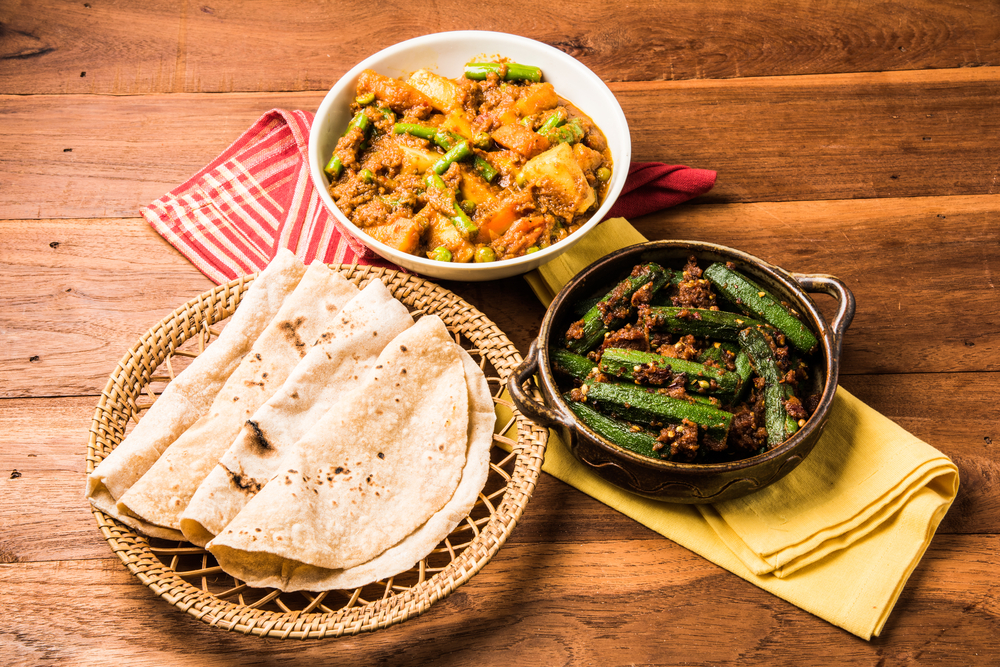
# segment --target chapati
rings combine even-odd
[[[137,529],[176,539],[181,535],[176,531],[161,531],[117,510],[117,501],[155,462],[166,448],[208,411],[219,391],[303,277],[307,267],[290,251],[283,248],[248,287],[238,307],[216,340],[170,383],[122,442],[96,467],[87,480],[87,496],[94,507]]]
[[[355,572],[361,579],[407,569],[439,541],[465,516],[485,482],[494,416],[484,376],[452,339],[438,316],[427,315],[387,345],[362,385],[339,401],[292,448],[278,472],[208,546],[226,572],[254,586],[272,586],[285,590],[323,590],[337,577],[386,555],[383,562]],[[409,549],[404,540],[419,534],[420,548]]]
[[[298,364],[276,393],[253,414],[215,467],[198,488],[181,517],[181,529],[188,540],[202,547],[232,520],[255,493],[267,483],[276,472],[280,459],[336,401],[361,383],[362,379],[374,365],[377,357],[391,340],[414,323],[406,307],[396,300],[381,281],[374,279],[340,311],[333,326]]]
[[[320,262],[313,262],[307,269],[302,279],[219,391],[209,410],[170,444],[149,470],[122,495],[118,502],[119,512],[150,524],[179,531],[180,516],[197,488],[235,438],[244,424],[262,404],[270,398],[313,344],[332,327],[339,311],[359,290],[345,278]]]

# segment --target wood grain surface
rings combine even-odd
[[[404,2],[137,2],[17,0],[0,4],[0,483],[0,665],[422,664],[447,665],[994,665],[1000,663],[1000,489],[1000,18],[995,1],[752,2],[538,3],[435,2],[423,7]],[[880,637],[865,642],[757,588],[545,474],[512,537],[483,571],[421,617],[370,634],[323,641],[265,640],[209,628],[159,599],[123,567],[97,529],[83,493],[88,430],[98,397],[116,363],[143,332],[212,284],[148,226],[138,209],[188,178],[270,108],[315,110],[327,89],[357,61],[402,39],[455,28],[501,30],[541,40],[581,59],[609,84],[628,116],[635,158],[718,170],[717,187],[690,203],[631,221],[649,239],[693,239],[733,246],[793,272],[835,274],[856,294],[857,313],[845,336],[840,384],[856,396],[956,461],[962,479],[958,498],[909,581]],[[536,335],[544,310],[521,277],[490,283],[443,283],[494,320],[523,353]],[[815,295],[824,313],[833,313],[832,298]]]

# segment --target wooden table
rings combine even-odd
[[[995,584],[1000,557],[1000,78],[1000,9],[990,0],[956,4],[914,0],[855,6],[829,0],[806,3],[677,0],[636,3],[436,2],[425,9],[398,2],[133,2],[27,0],[0,4],[0,474],[0,664],[255,664],[294,660],[346,663],[477,665],[652,664],[996,664],[1000,658],[1000,601]],[[376,633],[324,641],[263,640],[212,629],[164,603],[128,573],[100,535],[83,495],[86,445],[94,404],[117,360],[145,329],[212,284],[139,218],[138,208],[182,182],[270,108],[315,110],[327,89],[356,61],[399,40],[437,31],[468,28],[512,31],[549,43],[579,58],[610,84],[629,118],[635,159],[715,169],[720,173],[715,190],[686,205],[632,221],[649,238],[695,239],[735,246],[793,271],[832,273],[845,281],[857,296],[857,316],[846,336],[841,381],[845,388],[954,459],[962,474],[961,492],[878,639],[864,641],[756,588],[545,474],[513,537],[481,573],[421,617]],[[493,284],[445,284],[492,317],[524,353],[544,312],[520,277]]]

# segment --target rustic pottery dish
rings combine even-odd
[[[558,430],[574,456],[604,479],[624,489],[654,499],[690,504],[709,503],[745,496],[780,479],[798,465],[814,447],[825,426],[836,389],[842,338],[854,315],[854,296],[841,280],[828,275],[789,273],[749,254],[719,245],[687,241],[658,241],[628,247],[608,255],[583,270],[558,293],[546,312],[537,339],[533,342],[525,360],[510,377],[508,386],[517,409],[538,423]],[[560,396],[550,361],[550,345],[576,317],[572,308],[582,300],[608,290],[637,264],[649,261],[680,266],[692,254],[703,262],[733,262],[740,271],[795,307],[821,341],[813,374],[814,390],[821,395],[817,408],[798,433],[771,450],[749,458],[725,463],[697,464],[653,459],[627,450],[604,439],[578,420]],[[832,322],[828,324],[808,293],[824,292],[838,299],[837,310]],[[524,383],[536,375],[544,404],[525,393]]]
[[[489,31],[455,31],[428,35],[405,41],[383,50],[362,61],[342,77],[327,94],[316,112],[309,139],[309,167],[312,179],[324,204],[346,230],[383,258],[414,272],[438,279],[476,281],[500,279],[530,271],[569,249],[604,218],[623,189],[631,158],[631,140],[626,118],[615,96],[599,77],[576,59],[546,44],[519,36]],[[614,166],[607,196],[593,215],[580,229],[561,242],[529,255],[495,262],[462,264],[436,261],[402,252],[378,241],[361,231],[339,210],[328,191],[329,181],[323,169],[350,119],[349,106],[354,97],[358,77],[365,68],[397,79],[424,67],[449,78],[460,75],[465,64],[478,58],[502,56],[541,68],[544,80],[552,83],[557,93],[574,104],[602,130],[608,142]]]

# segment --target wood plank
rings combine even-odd
[[[1000,67],[934,71],[748,79],[614,84],[613,88],[630,122],[634,161],[660,161],[718,170],[718,185],[698,203],[878,198],[997,193],[1000,172],[994,156],[1000,151]],[[140,208],[186,180],[238,137],[254,120],[271,108],[316,110],[322,93],[190,94],[112,97],[95,95],[0,96],[5,122],[0,131],[0,216],[11,220],[63,217],[128,217],[137,215]]]
[[[56,559],[67,560],[107,557],[109,548],[97,529],[83,494],[88,431],[97,401],[96,397],[49,399],[0,399],[0,432],[4,432],[7,445],[0,452],[0,562],[26,562]],[[1000,442],[1000,408],[994,398],[1000,394],[1000,373],[944,373],[931,376],[919,374],[844,377],[843,386],[910,432],[949,455],[959,467],[961,482],[959,494],[938,532],[942,533],[1000,533],[1000,489],[993,482],[1000,474],[1000,457],[995,443]],[[639,541],[658,538],[648,529],[549,476],[543,475],[511,542],[565,543],[599,541],[609,535]],[[943,416],[958,414],[965,418],[955,421]],[[936,389],[931,395],[927,390],[931,383]],[[967,386],[976,386],[978,391],[968,392]]]
[[[36,223],[3,223],[0,233],[0,261],[6,268],[0,276],[0,321],[6,340],[0,355],[0,395],[24,394],[18,387],[35,386],[26,393],[40,395],[100,394],[116,364],[141,335],[183,303],[215,286],[139,218],[127,221]]]
[[[3,9],[0,39],[0,90],[13,94],[140,94],[174,92],[291,91],[328,89],[346,70],[368,55],[399,41],[429,33],[460,29],[502,30],[541,40],[579,58],[607,81],[671,80],[968,67],[1000,64],[1000,13],[994,3],[952,4],[925,0],[880,2],[878,12],[865,5],[847,6],[834,0],[821,0],[799,8],[774,0],[716,2],[707,17],[703,2],[650,0],[638,11],[630,6],[599,4],[585,12],[539,11],[536,4],[520,0],[510,3],[444,1],[435,4],[434,11],[415,13],[409,5],[393,0],[373,8],[370,3],[347,0],[330,7],[299,0],[284,3],[281,13],[259,3],[225,0],[201,6],[181,2],[63,3],[52,0],[26,0]]]
[[[614,90],[628,116],[633,145],[633,161],[661,161],[717,170],[720,176],[714,189],[699,200],[703,202],[740,202],[877,198],[997,193],[1000,168],[995,158],[1000,140],[1000,67],[972,69],[832,75],[812,77],[777,77],[740,80],[618,84]]]
[[[598,655],[610,664],[785,664],[789,642],[795,642],[797,664],[872,663],[893,656],[920,656],[922,662],[946,665],[968,664],[969,654],[986,665],[1000,660],[1000,620],[994,583],[1000,537],[995,536],[942,536],[935,541],[907,585],[881,637],[867,643],[756,588],[667,540],[638,545],[610,540],[570,545],[523,544],[506,546],[481,573],[422,616],[379,632],[334,640],[300,641],[263,640],[215,629],[170,607],[132,577],[116,559],[0,565],[6,612],[0,621],[0,662],[7,664],[67,663],[92,666],[119,662],[135,665],[230,663],[256,663],[264,650],[269,660],[328,660],[332,650],[341,662],[396,662],[404,655],[407,663],[457,665],[527,665],[578,664]],[[725,628],[728,641],[710,641],[711,628]],[[142,653],[134,651],[137,638],[143,643]],[[623,566],[621,553],[628,551],[629,561]]]
[[[859,310],[844,340],[843,374],[1000,371],[1000,304],[996,297],[996,276],[1000,274],[1000,194],[991,196],[682,207],[635,221],[636,227],[649,238],[686,238],[731,245],[791,271],[827,273],[841,277],[855,294]],[[99,394],[115,364],[140,334],[185,301],[210,288],[211,284],[140,219],[109,220],[0,221],[0,259],[8,268],[0,279],[0,329],[14,334],[0,352],[0,397]],[[446,284],[489,315],[522,351],[526,351],[544,312],[520,277],[498,283]],[[938,235],[913,235],[912,229],[933,219]],[[832,301],[823,296],[823,307],[832,313]],[[107,248],[125,248],[127,253],[108,253]]]

